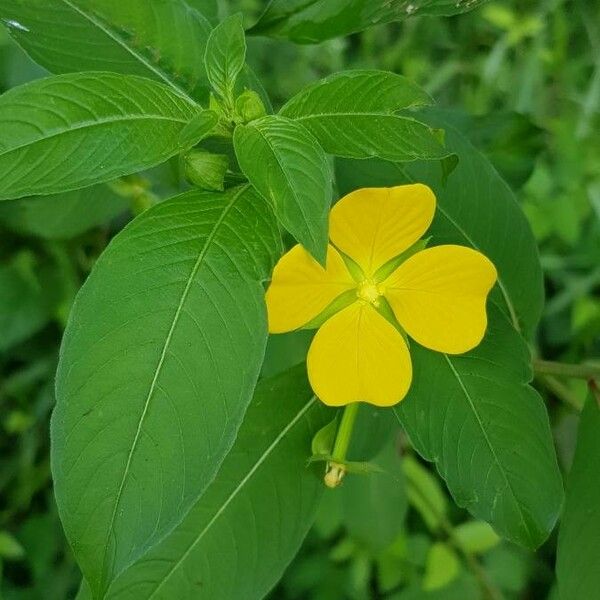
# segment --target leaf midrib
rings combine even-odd
[[[60,0],[64,4],[70,8],[99,29],[106,35],[141,63],[145,67],[157,76],[168,85],[182,94],[188,99],[193,101],[190,95],[165,73],[150,62],[133,47],[129,46],[118,34],[100,21],[92,14],[87,12],[73,4],[70,0]]]
[[[101,119],[93,121],[83,121],[76,126],[59,130],[49,134],[19,145],[11,147],[6,150],[0,152],[0,157],[4,156],[13,152],[59,136],[68,134],[75,131],[93,128],[93,127],[133,121],[149,120],[166,121],[178,123],[187,124],[190,120],[164,116],[162,115],[147,114],[143,115],[130,115],[125,118],[123,116]]]
[[[287,170],[282,163],[277,153],[274,149],[274,145],[266,134],[259,127],[255,126],[253,128],[259,135],[268,147],[285,179],[288,188],[295,200],[296,205],[299,207],[307,227],[307,231],[313,242],[316,244],[317,240],[314,234],[305,210],[304,205],[296,191],[296,189],[289,178]]]
[[[113,530],[116,516],[135,450],[141,434],[143,424],[152,398],[156,389],[158,380],[175,330],[194,280],[219,229],[229,212],[241,195],[248,189],[245,185],[234,195],[229,203],[225,206],[223,211],[206,240],[193,267],[182,294],[164,343],[159,359],[144,405],[128,457],[115,501],[113,510],[107,531],[105,549],[103,556],[102,578],[101,585],[103,585],[108,554],[108,542]]]
[[[280,443],[297,424],[316,402],[317,398],[313,395],[307,403],[302,406],[295,416],[282,430],[275,439],[265,450],[253,466],[229,495],[225,501],[179,559],[173,566],[157,587],[147,599],[152,600],[162,587],[185,560],[227,508]]]
[[[473,400],[468,390],[459,373],[454,366],[450,358],[447,354],[442,354],[447,363],[453,375],[457,381],[465,397],[481,431],[486,444],[491,454],[493,459],[499,470],[514,501],[522,525],[527,535],[531,538],[531,533],[526,521],[521,505],[508,476],[504,468],[489,437],[486,429]]]
[[[502,277],[498,274],[497,283],[508,310],[512,325],[519,332],[521,332],[520,324],[514,304]],[[456,229],[464,238],[473,249],[482,252],[480,248],[463,229],[448,213],[442,205],[437,201],[436,208]],[[406,170],[396,163],[392,163],[405,178],[414,183],[415,181]]]

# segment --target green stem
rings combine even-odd
[[[359,408],[359,403],[355,402],[345,406],[340,424],[338,428],[331,456],[331,460],[327,462],[327,468],[324,480],[326,485],[331,488],[337,487],[341,482],[346,472],[345,462]]]
[[[359,407],[359,403],[355,402],[345,406],[340,424],[336,436],[332,453],[333,460],[345,461]]]
[[[506,600],[500,589],[496,588],[483,567],[480,563],[476,555],[467,549],[456,535],[455,530],[453,525],[444,514],[439,511],[426,494],[416,486],[412,486],[413,490],[437,517],[439,524],[439,531],[432,530],[432,534],[440,531],[446,536],[448,541],[463,557],[468,568],[476,579],[485,600]]]
[[[600,365],[582,364],[570,364],[534,359],[533,363],[533,367],[536,373],[542,375],[560,376],[573,378],[586,379],[600,378]]]
[[[548,375],[538,375],[536,379],[560,400],[577,412],[580,412],[582,408],[581,403],[577,397],[571,391],[567,386],[555,377]]]

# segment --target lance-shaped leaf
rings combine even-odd
[[[279,376],[262,381],[258,386],[234,445],[213,482],[177,529],[114,582],[106,597],[112,600],[136,600],[140,598],[191,600],[203,596],[212,600],[260,600],[278,580],[299,546],[313,520],[324,486],[314,469],[306,466],[312,437],[332,416],[314,396],[302,368],[295,368]]]
[[[490,523],[500,535],[516,543],[532,548],[539,546],[549,535],[558,517],[562,502],[562,481],[557,463],[547,414],[541,398],[527,383],[532,377],[528,347],[500,309],[490,306],[488,332],[481,345],[464,355],[451,356],[430,351],[411,341],[411,353],[414,369],[412,386],[405,400],[394,409],[418,453],[434,462],[458,505],[467,508],[473,515]]]
[[[596,597],[600,588],[600,572],[598,568],[598,560],[600,555],[600,484],[598,477],[600,470],[600,395],[597,390],[591,394],[581,415],[574,461],[567,482],[566,502],[558,539],[557,576],[561,600],[577,600]]]
[[[438,163],[420,162],[400,165],[381,161],[355,161],[337,160],[336,167],[340,194],[360,187],[397,185],[407,182],[423,182],[433,188],[437,198],[436,216],[428,234],[432,236],[430,244],[457,244],[469,246],[479,250],[492,260],[499,273],[499,282],[492,294],[494,300],[510,316],[512,323],[530,337],[539,321],[543,304],[543,279],[536,242],[530,227],[511,190],[487,159],[457,130],[450,124],[451,118],[442,111],[428,109],[423,117],[433,127],[443,127],[446,132],[446,148],[458,156],[459,164],[445,181]]]
[[[199,2],[192,3],[181,0],[156,1],[137,0],[0,0],[0,18],[11,34],[36,62],[55,74],[84,71],[108,71],[147,77],[164,83],[184,93],[194,94],[198,86],[205,78],[204,66],[201,59],[212,26],[198,9]]]
[[[4,173],[0,181],[0,200],[16,198],[28,195],[59,193],[103,182],[159,164],[180,151],[179,135],[188,122],[202,110],[198,106],[167,87],[144,78],[103,73],[83,73],[63,75],[39,80],[11,90],[0,97],[0,172]]]
[[[328,231],[328,215],[332,191],[332,176],[326,155],[314,137],[301,125],[281,116],[268,116],[236,128],[234,134],[235,151],[241,169],[252,184],[264,197],[269,199],[281,224],[314,256],[321,262],[325,260]]]
[[[222,194],[193,191],[151,208],[122,231],[102,255],[75,302],[64,337],[56,383],[57,403],[52,422],[52,464],[57,501],[63,524],[77,560],[94,594],[99,597],[113,578],[178,523],[212,479],[234,439],[258,377],[268,335],[262,283],[280,252],[279,234],[269,206],[248,185]]]
[[[432,103],[431,98],[417,86],[402,76],[382,71],[365,71],[359,70],[339,73],[315,83],[298,93],[281,109],[280,114],[299,122],[315,136],[327,153],[349,158],[369,158],[376,157],[394,161],[408,161],[418,159],[436,159],[449,155],[440,142],[439,133],[414,118],[393,114],[399,110]]]
[[[487,0],[410,0],[401,1],[379,0],[272,0],[257,24],[251,29],[251,33],[290,39],[299,43],[317,43],[324,40],[357,32],[378,24],[400,21],[412,16],[421,15],[452,15],[462,13],[484,4]]]
[[[234,88],[238,77],[244,65],[246,53],[246,43],[241,14],[237,14],[229,17],[220,23],[211,33],[207,44],[205,56],[205,65],[208,78],[214,90],[224,99],[228,101],[232,100]]]

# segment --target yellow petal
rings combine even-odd
[[[422,237],[432,222],[436,205],[436,199],[431,189],[424,184],[412,184],[388,188],[366,188],[357,190],[343,197],[332,209],[330,220],[330,238],[333,244],[357,263],[368,277],[372,276],[379,267],[406,250]]]
[[[274,270],[271,283],[266,294],[270,333],[281,333],[294,330],[303,326],[321,313],[339,295],[355,287],[356,283],[348,271],[339,252],[329,244],[327,252],[326,270],[301,246],[296,245],[280,259]]]
[[[309,380],[316,395],[327,405],[340,406],[359,401],[367,402],[379,406],[391,406],[403,399],[409,389],[412,378],[412,367],[409,353],[406,343],[399,332],[371,306],[362,302],[356,302],[330,318],[318,331],[309,350],[307,361]]]
[[[397,319],[408,335],[427,348],[451,354],[463,353],[475,347],[481,342],[487,326],[486,299],[497,278],[496,268],[484,255],[472,249],[454,245],[443,245],[421,251],[405,261],[380,287],[392,307]]]

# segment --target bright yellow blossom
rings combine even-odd
[[[405,397],[412,381],[412,367],[406,335],[429,349],[450,354],[464,353],[480,344],[487,326],[486,299],[497,278],[496,268],[484,255],[472,249],[456,245],[444,245],[423,249],[415,245],[428,229],[434,216],[437,201],[431,189],[421,183],[390,188],[368,188],[356,190],[343,198],[333,207],[330,216],[330,240],[325,269],[298,244],[281,258],[274,270],[272,281],[266,295],[270,333],[281,333],[304,327],[324,312],[327,317],[314,337],[307,358],[309,379],[316,394],[325,404],[337,407],[361,400],[381,407],[394,405]]]

